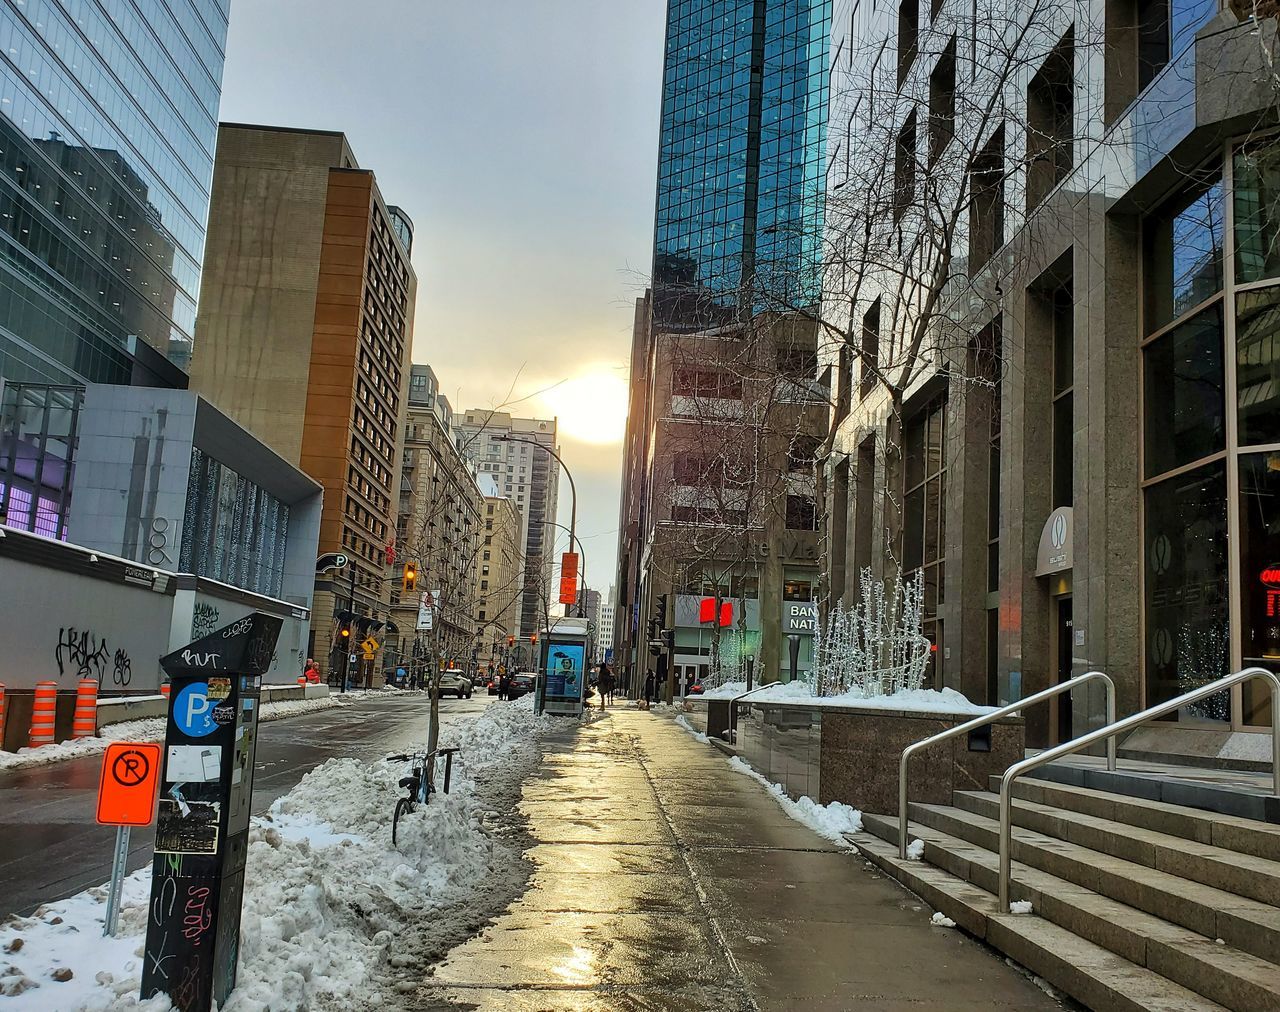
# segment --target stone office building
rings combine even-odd
[[[966,139],[967,97],[982,93],[984,64],[970,75],[977,33],[967,6],[875,12],[843,0],[836,5],[834,100],[850,122],[830,144],[830,189],[861,185],[846,149],[867,126],[869,67],[883,42],[899,84],[879,94],[875,115],[899,133],[897,199],[909,201],[927,175],[970,169],[973,196],[953,251],[955,298],[934,327],[935,354],[905,392],[902,415],[903,485],[886,489],[886,394],[858,374],[873,329],[883,357],[897,335],[877,332],[889,305],[882,289],[853,302],[865,336],[855,355],[836,356],[839,438],[830,462],[832,592],[856,598],[858,570],[892,571],[883,532],[891,502],[903,502],[903,570],[924,576],[927,632],[935,644],[934,681],[991,704],[1015,700],[1086,670],[1103,669],[1118,683],[1120,715],[1166,700],[1249,664],[1280,668],[1280,186],[1280,136],[1273,133],[1277,94],[1262,47],[1274,47],[1276,22],[1255,23],[1230,8],[1084,3],[1055,6],[1015,58],[1023,69],[1003,80],[1005,119]],[[1127,748],[1196,755],[1270,756],[1256,730],[1270,725],[1267,690],[1255,682],[1179,712],[1129,738]],[[1028,743],[1041,745],[1076,736],[1103,719],[1101,692],[1028,711]]]

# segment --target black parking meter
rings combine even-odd
[[[262,674],[269,668],[283,620],[256,611],[160,659],[172,681],[157,821],[141,995],[145,999],[164,992],[179,1012],[207,1012],[215,1001],[222,1006],[235,984],[238,960],[239,934]]]

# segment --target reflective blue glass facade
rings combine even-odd
[[[695,328],[730,323],[756,308],[814,306],[818,302],[831,0],[669,0],[661,124],[653,278],[655,323],[666,328]]]
[[[13,381],[62,383],[97,382],[184,385],[191,348],[214,157],[229,0],[0,0],[0,377]]]

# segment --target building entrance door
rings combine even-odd
[[[1072,599],[1070,595],[1055,599],[1056,611],[1056,647],[1057,683],[1060,684],[1072,678],[1073,656],[1073,624]],[[1057,742],[1062,743],[1074,738],[1072,704],[1070,693],[1062,693],[1055,697],[1057,708]]]

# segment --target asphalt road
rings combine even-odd
[[[42,903],[64,898],[109,879],[115,830],[93,821],[101,757],[92,757],[0,774],[0,919],[11,913],[27,915]],[[258,815],[301,780],[308,771],[334,756],[372,760],[425,743],[430,702],[423,694],[375,696],[343,708],[334,708],[262,724],[259,734],[252,811]],[[441,700],[442,723],[471,719],[494,701],[481,691],[469,700]],[[128,867],[130,872],[150,861],[153,830],[147,827],[132,829]]]

